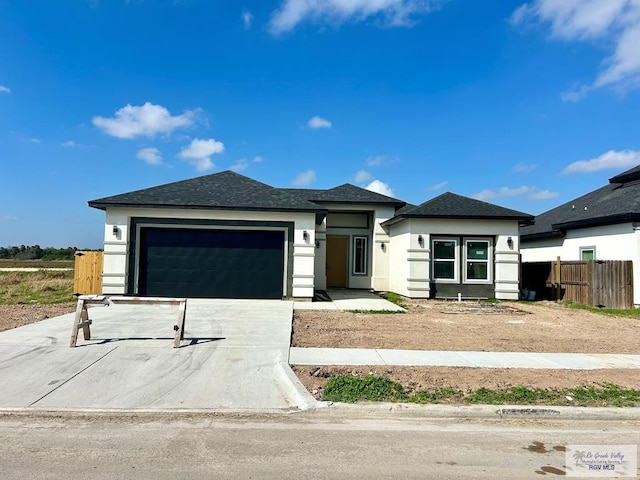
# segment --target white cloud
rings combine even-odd
[[[559,193],[546,190],[542,190],[534,186],[522,186],[517,188],[503,187],[496,191],[497,190],[486,189],[472,196],[473,198],[484,201],[502,197],[517,197],[521,196],[531,200],[543,200],[558,197]]]
[[[564,101],[577,101],[583,98],[592,90],[606,86],[612,86],[623,92],[640,86],[640,1],[636,0],[535,0],[524,4],[514,11],[511,17],[511,22],[515,27],[534,20],[550,24],[553,37],[561,40],[578,41],[601,41],[606,46],[613,45],[613,53],[603,61],[604,67],[589,85],[577,85],[561,95]]]
[[[11,89],[5,86],[1,85],[0,86],[0,93],[11,93]]]
[[[578,173],[587,173],[610,169],[626,169],[640,164],[640,151],[634,151],[630,150],[618,151],[611,150],[593,159],[576,161],[567,166],[562,172],[563,174]]]
[[[359,184],[366,182],[372,179],[373,177],[370,173],[364,170],[359,170],[356,174],[354,178],[354,181]]]
[[[308,171],[301,173],[293,180],[292,185],[302,187],[307,186],[314,182],[316,178],[316,173],[312,170],[308,170]]]
[[[181,115],[172,116],[166,108],[160,105],[156,105],[146,102],[143,106],[137,106],[127,105],[115,112],[115,116],[111,118],[97,116],[93,118],[93,124],[111,136],[124,139],[131,139],[140,136],[153,137],[159,134],[169,135],[174,129],[190,127],[194,122],[196,111],[187,110]]]
[[[66,147],[71,148],[80,146],[81,145],[72,140],[69,140],[64,142],[60,145],[63,147]]]
[[[141,160],[145,161],[148,165],[159,165],[163,163],[163,159],[161,153],[159,149],[154,147],[144,147],[137,151],[136,157]]]
[[[566,91],[561,93],[561,99],[565,102],[577,102],[581,100],[587,96],[590,92],[594,90],[592,86],[576,84]]]
[[[332,122],[319,116],[315,116],[310,119],[309,119],[307,123],[308,127],[313,129],[330,128],[332,127]]]
[[[253,19],[254,18],[252,14],[248,11],[244,10],[241,15],[241,19],[242,19],[245,30],[249,30],[251,28]]]
[[[515,165],[512,170],[515,173],[527,173],[531,172],[537,168],[537,164],[525,163],[520,162]]]
[[[229,167],[231,171],[232,170],[238,172],[243,171],[247,169],[249,165],[248,161],[245,159],[240,159],[233,165]]]
[[[395,197],[393,190],[389,186],[389,185],[377,179],[368,184],[365,188],[367,190],[391,197]]]
[[[275,36],[292,30],[305,21],[320,25],[332,25],[337,26],[349,22],[362,22],[372,19],[380,25],[388,27],[407,26],[414,25],[416,15],[427,13],[436,8],[441,1],[435,0],[283,0],[280,8],[273,12],[269,25],[270,30]]]
[[[380,156],[369,156],[365,162],[366,166],[370,167],[374,167],[379,166],[386,160],[386,156],[382,155],[378,155]]]
[[[201,171],[209,170],[215,168],[214,164],[211,160],[211,156],[215,154],[221,154],[224,150],[224,144],[213,139],[199,139],[195,138],[189,145],[185,147],[179,152],[178,157],[183,160],[196,167],[196,170]]]
[[[443,188],[447,185],[448,185],[448,181],[442,181],[442,182],[432,185],[428,188],[431,190],[439,190]]]
[[[528,195],[527,198],[531,200],[544,200],[558,197],[560,193],[547,190],[540,190],[535,187]]]
[[[262,157],[258,156],[256,156],[250,161],[244,158],[242,159],[237,160],[236,163],[229,167],[229,169],[233,171],[240,172],[246,170],[250,165],[250,163],[259,163],[263,161]]]
[[[42,142],[42,140],[38,138],[32,137],[33,138],[29,138],[28,141],[30,143],[37,144],[41,144]]]

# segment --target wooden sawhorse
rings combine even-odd
[[[88,310],[88,306],[95,305],[108,306],[112,304],[147,304],[164,303],[179,306],[179,310],[177,322],[172,329],[175,331],[174,344],[174,348],[180,347],[180,343],[184,338],[184,333],[186,314],[186,298],[143,297],[136,297],[116,296],[110,297],[99,295],[80,295],[78,300],[70,342],[70,347],[76,347],[80,327],[83,330],[84,340],[91,340],[91,335],[90,326],[93,321],[89,319]]]

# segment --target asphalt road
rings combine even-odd
[[[458,478],[491,479],[527,479],[560,476],[565,470],[565,455],[561,448],[568,444],[640,444],[640,422],[620,421],[518,420],[480,420],[411,418],[382,413],[364,416],[336,412],[318,411],[275,416],[149,416],[10,416],[0,417],[0,475],[2,479],[160,479],[258,478],[262,479],[387,478],[453,479]]]

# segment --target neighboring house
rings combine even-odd
[[[230,171],[218,173],[91,201],[88,205],[106,211],[104,250],[103,293],[132,295],[241,298],[283,298],[312,299],[315,291],[330,288],[348,288],[392,291],[411,297],[458,297],[518,299],[518,226],[533,218],[523,213],[448,193],[417,206],[348,184],[325,190],[276,188]]]
[[[609,184],[537,216],[533,225],[523,227],[520,232],[521,238],[522,262],[552,261],[559,257],[563,260],[633,260],[634,304],[640,303],[640,165],[609,179]]]

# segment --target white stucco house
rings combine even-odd
[[[558,257],[565,261],[580,260],[629,260],[633,261],[634,302],[637,306],[640,302],[640,165],[609,179],[609,183],[602,187],[535,217],[534,223],[520,229],[522,262],[554,261]]]
[[[281,298],[312,299],[315,291],[331,288],[345,288],[390,291],[414,298],[448,297],[518,299],[519,226],[533,218],[527,214],[450,193],[444,194],[417,206],[348,184],[325,190],[276,188],[230,171],[218,173],[90,201],[88,205],[105,211],[103,293],[148,296],[183,296],[195,298]]]

